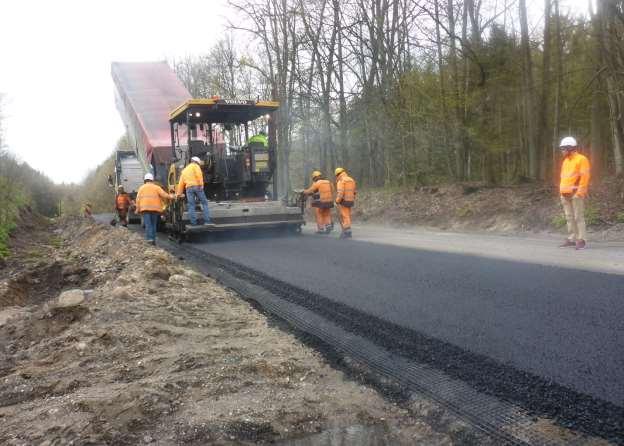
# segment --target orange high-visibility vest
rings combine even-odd
[[[356,193],[356,182],[352,178],[348,176],[346,172],[342,172],[338,177],[337,184],[337,194],[336,203],[342,206],[347,207],[352,207],[354,204]]]
[[[159,186],[152,182],[147,182],[138,189],[136,200],[136,204],[137,212],[141,213],[144,212],[157,212],[161,213],[163,212],[165,200],[169,200],[169,195]]]
[[[197,163],[192,162],[184,168],[181,173],[179,182],[177,188],[177,193],[180,194],[184,193],[185,189],[188,187],[199,186],[203,187],[204,184],[203,175],[201,168]]]
[[[325,208],[329,208],[333,207],[333,195],[332,186],[330,181],[325,179],[319,179],[313,183],[310,187],[303,192],[307,195],[313,195],[312,207]]]
[[[129,195],[126,193],[122,193],[117,195],[116,200],[116,208],[119,209],[127,209],[130,207],[131,201]]]
[[[575,151],[573,154],[564,158],[561,169],[560,192],[563,195],[575,194],[577,196],[583,198],[587,196],[590,177],[590,162],[585,156]]]

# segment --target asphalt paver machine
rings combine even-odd
[[[252,130],[264,129],[269,126],[269,135],[275,134],[272,130],[272,116],[280,105],[272,101],[230,100],[215,97],[207,99],[189,99],[170,113],[169,119],[173,162],[169,167],[167,178],[167,186],[170,192],[175,189],[182,169],[196,156],[201,160],[205,186],[204,190],[210,202],[211,225],[190,225],[187,200],[179,200],[169,207],[166,217],[166,225],[176,234],[237,229],[253,229],[279,227],[298,232],[304,223],[302,206],[297,195],[290,203],[287,198],[278,199],[277,184],[276,152],[274,139],[270,137],[265,141],[249,142]]]
[[[290,201],[284,191],[277,191],[277,157],[272,115],[279,109],[279,103],[270,101],[240,100],[221,99],[217,97],[194,99],[166,62],[145,62],[129,63],[113,62],[111,72],[116,88],[116,103],[126,127],[129,142],[143,173],[152,172],[155,182],[171,193],[175,190],[182,170],[194,156],[201,158],[206,194],[210,202],[211,225],[194,226],[190,224],[186,199],[175,200],[165,209],[162,223],[170,232],[181,239],[190,233],[243,229],[282,228],[297,233],[304,223],[302,202],[297,194]],[[249,142],[250,136],[268,127],[268,143]]]

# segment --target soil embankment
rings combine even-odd
[[[24,242],[2,270],[0,284],[0,443],[10,445],[39,444],[246,444],[290,440],[323,431],[339,432],[346,426],[360,426],[350,431],[354,443],[365,444],[381,436],[393,444],[451,444],[472,435],[466,427],[421,400],[399,405],[387,401],[371,387],[351,381],[297,339],[273,326],[270,320],[240,298],[162,250],[144,244],[139,235],[120,228],[111,228],[80,220],[62,222],[56,228],[45,225],[30,229],[30,238],[22,233]],[[435,430],[425,419],[435,423]]]
[[[536,232],[563,232],[565,224],[558,196],[554,189],[534,184],[527,184],[505,187],[489,187],[478,184],[446,185],[394,190],[364,190],[359,193],[357,205],[354,209],[355,221],[386,224],[400,226],[424,226],[457,231],[486,231],[515,233],[527,231]],[[609,178],[592,186],[587,204],[586,219],[593,238],[621,238],[624,231],[624,179]]]

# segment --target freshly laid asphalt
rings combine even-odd
[[[252,238],[223,236],[198,237],[191,243],[197,248],[257,271],[273,278],[375,317],[520,371],[529,373],[584,395],[624,407],[624,275],[611,274],[490,258],[474,254],[469,255],[387,245],[354,240],[345,241],[307,234],[299,237],[274,237]]]

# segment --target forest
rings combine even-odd
[[[622,174],[624,130],[624,2],[620,0],[589,1],[587,13],[573,12],[558,0],[547,0],[529,7],[525,0],[298,0],[230,0],[230,31],[203,55],[172,60],[172,65],[194,97],[217,95],[230,98],[272,98],[281,102],[277,129],[281,169],[291,169],[281,187],[288,189],[303,182],[314,168],[327,172],[339,165],[348,168],[361,184],[368,187],[403,187],[445,182],[477,181],[495,185],[523,182],[556,183],[559,160],[558,142],[562,136],[574,135],[591,159],[594,179],[598,181],[605,175]]]

